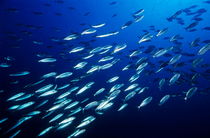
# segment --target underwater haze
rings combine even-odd
[[[33,138],[37,137],[50,138],[157,138],[210,138],[210,28],[210,0],[0,0],[0,138]]]

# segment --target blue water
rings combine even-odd
[[[113,86],[105,82],[112,77],[117,76],[121,76],[117,83],[124,83],[125,85],[122,90],[122,94],[114,101],[114,105],[102,115],[98,115],[93,110],[76,115],[78,119],[90,115],[94,115],[97,119],[86,127],[86,132],[79,137],[88,138],[193,138],[210,138],[210,110],[209,106],[210,102],[209,88],[210,80],[209,74],[210,56],[210,51],[206,52],[204,55],[198,56],[197,53],[206,43],[201,41],[209,40],[210,30],[204,30],[203,28],[209,26],[210,12],[210,4],[205,3],[201,0],[149,0],[145,1],[135,0],[116,0],[116,4],[110,5],[113,0],[66,0],[62,1],[50,0],[0,0],[0,63],[8,62],[12,66],[7,68],[0,68],[0,90],[4,90],[0,95],[0,119],[6,117],[10,118],[5,122],[0,125],[0,137],[9,137],[17,131],[21,129],[21,133],[16,136],[21,138],[36,137],[41,131],[50,126],[48,122],[50,118],[41,119],[45,114],[46,109],[52,107],[54,100],[59,94],[43,98],[49,100],[48,104],[38,110],[44,111],[10,132],[6,133],[14,124],[15,122],[29,112],[34,110],[35,105],[21,111],[10,111],[7,109],[16,103],[5,101],[13,95],[22,91],[28,93],[32,93],[39,88],[50,83],[56,83],[60,86],[67,83],[74,78],[84,75],[92,65],[97,65],[97,62],[103,55],[88,60],[88,64],[84,69],[75,71],[72,67],[77,63],[82,62],[81,57],[87,56],[90,50],[99,46],[122,44],[126,43],[127,47],[119,54],[114,55],[115,58],[119,58],[121,60],[108,70],[99,71],[92,74],[78,83],[70,85],[82,87],[88,82],[95,81],[94,85],[91,89],[80,96],[72,96],[77,100],[81,101],[89,96],[89,102],[96,100],[100,101],[107,96],[105,93],[97,97],[93,97],[94,92],[103,87],[109,89]],[[177,41],[181,43],[181,54],[185,53],[194,54],[194,56],[183,56],[177,63],[184,62],[186,66],[176,67],[169,65],[163,69],[171,69],[172,72],[164,70],[158,73],[153,73],[158,70],[161,63],[158,61],[169,61],[176,53],[169,51],[170,57],[162,56],[157,58],[153,58],[151,53],[143,53],[133,59],[127,57],[132,51],[138,49],[145,51],[149,46],[153,45],[156,49],[165,48],[176,45],[163,37],[171,37],[175,35],[179,35],[183,38]],[[148,57],[149,65],[146,70],[135,83],[142,87],[150,87],[144,93],[137,95],[128,101],[129,106],[119,113],[117,110],[123,102],[125,95],[123,90],[129,86],[128,79],[135,74],[135,67],[122,73],[121,69],[129,63],[134,63],[141,57]],[[184,19],[185,25],[180,25],[175,20],[170,23],[167,19],[179,10],[187,8],[193,5],[198,6],[190,11],[194,12],[202,8],[208,10],[199,17],[202,19],[196,27],[196,31],[190,32],[184,28],[193,22],[192,17],[195,15],[187,16],[184,12],[177,17]],[[42,84],[26,89],[22,89],[27,84],[39,81],[42,75],[53,71],[59,74],[68,71],[73,72],[73,76],[55,82],[55,79],[48,79]],[[104,27],[98,28],[96,34],[85,35],[71,41],[65,41],[62,39],[73,33],[79,33],[93,25],[101,23],[107,23]],[[81,120],[75,121],[72,125],[62,130],[57,131],[53,130],[43,136],[53,138],[69,136]],[[144,9],[144,18],[140,22],[132,24],[125,29],[121,30],[120,27],[128,21],[133,20],[132,14],[140,9]],[[158,30],[164,29],[169,28],[166,33],[158,37],[153,37],[150,42],[137,43],[144,34],[143,30],[148,30],[152,35],[156,35]],[[36,57],[38,53],[50,55],[58,60],[54,63],[39,63],[40,57]],[[179,72],[184,80],[177,84],[169,86],[167,81],[173,76],[175,72]],[[184,100],[183,93],[192,87],[198,87],[198,91],[187,101]],[[137,107],[143,99],[149,96],[153,96],[153,101],[145,107],[138,111]],[[182,94],[182,95],[171,98],[162,107],[158,106],[159,101],[165,94],[176,95]],[[85,46],[85,52],[73,54],[68,53],[74,46]],[[31,74],[21,77],[9,77],[9,74],[27,70]],[[108,32],[121,31],[118,35],[102,38],[95,38],[96,35],[110,33]],[[203,58],[203,62],[197,67],[192,67],[192,60],[199,57]],[[158,83],[161,78],[168,79],[161,92],[158,88]],[[199,46],[195,47],[190,47],[190,43],[198,37],[200,38]],[[32,97],[26,101],[35,101],[37,106],[43,100],[36,97]],[[195,84],[190,81],[191,77],[196,73],[200,74]],[[6,61],[4,58],[9,56],[13,57],[15,61]],[[67,114],[69,113],[60,109],[57,112]],[[33,41],[37,41],[43,43],[40,45],[34,44]],[[9,11],[12,7],[18,10],[15,12]],[[41,12],[43,15],[37,15],[32,12]],[[19,84],[12,84],[10,83],[18,80]],[[156,30],[149,29],[152,24]],[[58,39],[58,42],[52,41],[52,38]],[[29,32],[31,35],[24,34],[25,31]],[[54,15],[59,12],[62,16]],[[146,74],[151,70],[152,74]],[[112,17],[115,13],[116,17]],[[52,124],[56,127],[57,124]]]

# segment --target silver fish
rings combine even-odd
[[[85,118],[81,121],[81,123],[75,128],[81,128],[88,125],[96,119],[94,116],[89,116]]]
[[[28,75],[31,73],[28,71],[23,71],[21,72],[16,73],[12,74],[9,74],[9,76],[14,76],[16,77]]]
[[[113,59],[115,57],[109,56],[107,56],[102,58],[97,62],[103,62],[108,61]]]
[[[166,96],[162,97],[159,103],[159,106],[162,106],[165,102],[169,100],[170,96],[171,95],[164,95]]]
[[[54,62],[58,61],[54,58],[45,58],[40,60],[37,62],[48,63]]]
[[[99,89],[99,90],[95,92],[94,96],[98,96],[96,95],[100,94],[105,91],[105,88],[103,88]]]
[[[151,40],[153,37],[154,36],[149,33],[145,33],[147,34],[144,34],[138,42],[139,44],[143,42]]]
[[[95,107],[99,105],[99,102],[98,101],[94,101],[89,103],[82,109],[84,110],[88,110]]]
[[[34,104],[36,103],[32,101],[25,103],[21,105],[17,108],[17,110],[21,110],[29,107],[33,105]]]
[[[71,135],[66,138],[69,138],[76,137],[84,133],[85,133],[86,129],[77,129],[76,131],[71,134]]]
[[[59,114],[58,114],[49,121],[49,123],[53,122],[57,120],[63,116],[65,114],[61,113]]]
[[[158,37],[159,36],[165,34],[168,30],[168,28],[163,28],[165,29],[160,30],[156,36]]]
[[[41,111],[33,111],[31,112],[26,115],[31,116],[37,115],[41,113]]]
[[[161,56],[167,53],[168,51],[168,49],[162,49],[158,51],[153,55],[153,58],[156,58]]]
[[[120,32],[118,31],[114,31],[116,32],[106,33],[108,34],[97,35],[96,38],[100,38],[107,37],[111,36],[116,35]]]
[[[125,92],[133,89],[139,86],[139,84],[135,83],[133,84],[132,84],[129,86],[124,90]]]
[[[74,73],[71,72],[66,72],[62,73],[56,76],[55,78],[58,79],[69,77]]]
[[[42,136],[49,132],[52,128],[53,130],[53,126],[51,126],[45,129],[41,132],[37,135],[39,136]]]
[[[82,32],[81,35],[93,34],[94,33],[98,30],[91,28],[89,29],[87,29]]]
[[[184,99],[187,100],[193,96],[196,92],[198,88],[197,87],[193,87],[188,90]]]
[[[63,39],[65,40],[73,40],[78,38],[79,36],[76,34],[70,34],[72,35],[68,35],[68,36]]]
[[[14,134],[9,137],[9,138],[13,138],[17,136],[21,131],[22,130],[19,130],[14,133]]]
[[[129,105],[126,103],[122,105],[121,105],[119,109],[116,111],[121,111],[127,107]]]
[[[172,75],[172,77],[169,81],[169,85],[171,85],[175,84],[176,81],[180,78],[181,74],[177,73],[176,74],[175,73],[173,77]]]
[[[69,53],[74,53],[79,52],[84,50],[86,48],[79,46],[81,47],[77,47],[73,48],[70,52],[69,50]]]
[[[75,69],[81,69],[85,67],[88,63],[89,62],[81,62],[74,66]]]
[[[100,28],[106,25],[107,24],[103,23],[101,24],[93,25],[90,27],[96,28]]]
[[[183,55],[179,54],[177,55],[176,55],[170,59],[169,63],[167,64],[173,64],[179,60],[182,56]]]
[[[17,121],[17,123],[11,128],[6,132],[9,132],[14,129],[16,128],[26,121],[32,118],[32,116],[26,116],[28,117],[23,117]]]
[[[161,90],[163,86],[165,83],[165,79],[164,78],[160,80],[159,83],[159,89]]]
[[[7,100],[7,101],[11,101],[16,99],[24,95],[25,93],[24,92],[20,92],[20,93],[14,95],[8,99]]]
[[[139,109],[147,105],[151,102],[153,98],[150,96],[146,98],[145,98],[138,107],[138,109]]]
[[[209,43],[204,46],[198,51],[198,55],[202,55],[206,53],[209,49],[210,51],[210,43]]]
[[[46,85],[35,91],[35,93],[41,93],[49,90],[55,85],[51,84],[47,84],[49,85]]]
[[[113,53],[116,53],[126,48],[127,46],[127,44],[123,44],[121,45],[117,45],[114,49]]]
[[[106,82],[108,83],[112,83],[118,80],[119,78],[119,76],[116,76],[111,78]]]
[[[79,101],[75,101],[71,103],[66,107],[65,106],[64,110],[70,109],[74,107],[79,104]]]
[[[55,72],[51,72],[46,74],[44,74],[41,78],[47,79],[46,78],[54,77],[58,74]]]

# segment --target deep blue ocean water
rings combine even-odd
[[[94,81],[95,83],[92,88],[80,96],[75,96],[73,92],[70,98],[80,101],[90,97],[89,102],[105,99],[107,91],[114,85],[105,82],[112,77],[117,76],[121,78],[113,84],[120,83],[125,84],[119,97],[113,100],[114,105],[102,115],[96,114],[94,110],[81,113],[75,115],[76,121],[68,127],[61,130],[56,131],[57,123],[52,124],[56,128],[43,136],[51,138],[66,137],[72,133],[83,118],[89,115],[94,115],[97,119],[89,125],[85,127],[86,132],[78,137],[91,138],[204,138],[210,138],[210,93],[210,79],[209,75],[210,55],[209,51],[202,55],[197,55],[198,51],[205,45],[210,42],[210,30],[202,28],[209,27],[210,13],[210,3],[199,0],[117,0],[112,4],[113,0],[20,0],[0,0],[0,63],[8,63],[12,67],[0,68],[0,88],[3,92],[0,93],[0,119],[5,118],[9,119],[3,123],[0,123],[0,137],[5,138],[10,136],[20,129],[21,131],[16,137],[22,138],[35,137],[46,128],[50,126],[48,122],[50,118],[40,119],[46,114],[45,111],[53,106],[54,99],[67,90],[60,91],[54,95],[41,98],[37,98],[36,95],[24,101],[17,102],[18,105],[30,101],[35,101],[35,105],[20,111],[10,111],[8,108],[17,103],[13,102],[8,102],[7,99],[13,95],[20,92],[31,93],[45,85],[52,83],[61,86],[68,83],[73,79],[86,74],[90,66],[100,64],[96,61],[105,56],[101,55],[92,58],[88,60],[88,64],[83,70],[74,70],[72,66],[82,61],[81,57],[87,56],[89,51],[99,46],[123,44],[126,43],[127,47],[118,54],[114,54],[115,58],[121,60],[109,69],[95,72],[89,76],[74,84],[70,83],[70,87],[75,86],[83,87],[87,82]],[[141,87],[150,87],[144,93],[135,96],[127,102],[129,106],[120,112],[117,111],[120,106],[123,102],[125,95],[123,90],[129,86],[128,79],[135,74],[135,67],[123,72],[122,68],[127,65],[135,62],[142,57],[147,57],[149,64],[136,82]],[[178,67],[170,65],[164,67],[163,71],[156,73],[163,61],[169,61],[176,53],[171,51],[167,52],[171,55],[152,58],[153,53],[143,53],[134,58],[129,58],[128,55],[134,50],[139,49],[144,52],[150,46],[154,46],[157,51],[160,48],[166,49],[171,46],[179,46],[178,53],[183,55],[179,61],[186,65]],[[25,89],[23,88],[25,85],[39,81],[41,76],[50,72],[56,72],[59,74],[67,71],[74,72],[71,77],[58,80],[51,78],[47,79],[41,84]],[[35,110],[34,107],[42,101],[47,99],[49,102],[41,108],[37,109],[42,112],[13,130],[7,133],[8,130],[22,117],[28,113]],[[68,41],[62,40],[67,36],[74,33],[78,34],[92,25],[100,24],[106,23],[105,27],[97,28],[96,34],[84,35],[74,40]],[[133,21],[133,14],[140,9],[144,9],[143,13],[144,17],[140,22],[134,23],[123,30],[119,28],[128,21]],[[190,9],[193,15],[188,15],[184,12],[176,17],[184,21],[183,25],[177,23],[177,18],[170,22],[166,19],[173,15],[178,11],[191,7],[195,4],[195,8]],[[39,58],[36,54],[43,54],[58,59],[53,63],[41,63],[37,61],[43,58]],[[168,80],[177,72],[181,74],[181,78],[180,82],[171,86],[168,85]],[[197,87],[198,91],[190,99],[185,101],[183,96],[186,91],[193,87]],[[154,35],[151,41],[138,44],[139,39],[144,35],[146,31]],[[139,110],[137,108],[141,101],[148,96],[154,97],[151,103]],[[159,101],[165,94],[176,95],[176,97],[171,97],[163,106],[158,106]],[[67,53],[76,46],[85,46],[85,51],[72,54]],[[119,31],[119,34],[113,36],[102,38],[97,38],[96,35],[109,33],[109,32]],[[16,72],[30,71],[29,75],[18,77],[12,77],[8,75]],[[92,94],[102,87],[107,88],[104,94],[100,95],[96,98]],[[190,32],[184,28],[196,21],[199,24],[194,27],[195,31]],[[175,43],[170,42],[166,37],[171,37],[178,34],[181,38]],[[166,78],[166,82],[161,92],[158,87],[159,79]],[[193,68],[192,61],[197,58],[201,58],[204,60],[197,66]],[[169,28],[166,33],[158,37],[155,36],[159,29]],[[191,47],[190,43],[197,38],[200,38],[199,46]],[[200,74],[195,83],[192,83],[191,78],[196,73]],[[58,113],[70,114],[70,113],[59,108]],[[197,21],[192,19],[197,14],[201,20]],[[15,59],[11,61],[4,58],[9,56]],[[199,9],[205,9],[207,12],[198,12]],[[194,55],[186,57],[186,53]],[[35,44],[34,41],[40,42],[42,44]],[[79,106],[83,107],[87,104],[82,104]],[[155,29],[151,29],[153,25]],[[14,84],[17,80],[18,84]]]

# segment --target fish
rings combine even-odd
[[[62,73],[56,76],[55,79],[60,79],[69,77],[74,74],[71,72],[65,72],[63,73]]]
[[[38,134],[39,137],[44,135],[54,128],[55,127],[51,126],[49,127],[48,127]]]
[[[124,92],[129,91],[139,86],[139,84],[135,83],[133,84],[132,84],[129,86],[123,91],[126,91]]]
[[[9,119],[7,118],[3,118],[1,119],[0,120],[0,124],[1,124]]]
[[[144,15],[138,15],[140,16],[135,16],[134,22],[136,23],[141,21],[144,17]]]
[[[88,125],[96,119],[94,116],[89,116],[85,118],[81,121],[81,123],[75,128],[80,128],[84,127]]]
[[[41,111],[33,111],[29,113],[28,112],[27,116],[32,116],[37,115],[41,113]]]
[[[94,33],[98,30],[91,28],[89,29],[87,29],[82,32],[81,35],[93,34]]]
[[[116,111],[121,111],[125,109],[128,105],[126,102],[125,104],[121,105],[119,109]]]
[[[89,63],[87,62],[81,62],[77,64],[73,67],[76,69],[82,69]]]
[[[143,63],[139,65],[136,69],[138,71],[142,70],[143,69],[147,66],[148,66],[148,62],[143,62]],[[138,72],[137,74],[139,74]]]
[[[54,58],[45,58],[40,60],[37,62],[45,63],[49,63],[58,61]]]
[[[69,136],[67,138],[77,137],[86,132],[86,129],[78,129]]]
[[[177,73],[173,75],[169,81],[169,85],[171,85],[175,84],[175,81],[176,83],[179,78],[180,78],[181,74]]]
[[[92,73],[101,69],[101,67],[97,65],[93,66],[85,73],[89,74]]]
[[[162,106],[165,102],[169,100],[170,96],[171,95],[166,95],[162,97],[159,103],[159,106]]]
[[[150,88],[148,87],[143,87],[143,88],[139,90],[138,94],[140,94],[144,92],[146,90]]]
[[[140,75],[138,74],[134,74],[134,75],[130,77],[129,82],[132,83],[138,79],[139,79]]]
[[[129,100],[136,95],[136,91],[131,91],[133,92],[128,93],[125,98],[124,101],[125,102]]]
[[[64,85],[57,88],[57,90],[62,90],[67,88],[71,85],[69,84],[64,84]]]
[[[197,26],[199,22],[197,21],[196,21],[192,23],[185,28],[187,30],[188,30]]]
[[[205,54],[209,49],[210,51],[210,43],[208,44],[207,44],[201,48],[198,52],[198,55],[202,55]]]
[[[52,118],[49,122],[49,123],[53,122],[57,120],[63,116],[63,113],[60,113],[58,114]]]
[[[7,101],[12,101],[24,95],[26,93],[23,92],[19,92],[21,93],[18,93],[7,99]]]
[[[102,38],[111,36],[119,34],[119,31],[114,31],[116,32],[111,32],[106,34],[98,35],[97,34],[96,38]]]
[[[153,58],[156,58],[162,56],[168,52],[168,49],[162,49],[158,51],[153,55]]]
[[[100,28],[106,25],[106,23],[102,23],[100,24],[93,25],[90,27],[95,28]]]
[[[126,48],[127,46],[127,44],[121,44],[123,45],[118,45],[114,48],[113,53],[116,53]]]
[[[14,133],[14,134],[9,137],[9,138],[13,138],[17,136],[21,131],[22,130],[19,130]]]
[[[189,89],[186,93],[184,100],[187,100],[193,96],[196,92],[198,88],[197,87],[193,87]]]
[[[111,56],[107,56],[102,58],[97,62],[104,62],[109,61],[115,58]]]
[[[74,115],[82,111],[82,107],[79,107],[75,109],[70,111],[72,112],[68,115],[70,116]]]
[[[84,50],[85,48],[81,46],[77,46],[79,47],[76,47],[69,51],[69,53],[76,53]]]
[[[156,35],[157,37],[164,34],[168,31],[168,28],[163,28],[165,29],[159,30],[159,31]]]
[[[121,92],[121,90],[116,90],[111,93],[110,94],[107,98],[108,99],[111,101],[112,100],[116,98]],[[112,106],[112,103],[111,104]]]
[[[177,55],[176,55],[170,59],[169,63],[167,64],[173,64],[177,62],[182,56],[183,55],[179,54]]]
[[[153,97],[149,96],[150,97],[145,98],[140,104],[138,107],[138,109],[139,109],[147,105],[152,101]]]
[[[79,101],[75,101],[69,104],[69,105],[64,108],[64,110],[68,110],[74,107],[79,104]]]
[[[139,55],[143,52],[139,51],[135,51],[133,52],[128,56],[130,57],[134,57]]]
[[[33,94],[25,94],[25,95],[20,97],[20,98],[15,99],[15,101],[22,101],[30,98],[35,95]]]
[[[30,101],[30,102],[25,103],[19,106],[18,106],[17,110],[21,110],[29,107],[33,105],[34,104],[36,103],[34,101]]]
[[[67,99],[63,101],[62,102],[51,107],[47,110],[47,112],[51,112],[56,110],[59,109],[67,104],[73,100],[69,100]]]
[[[124,29],[131,25],[133,22],[134,21],[128,21],[120,28],[123,29]]]
[[[143,9],[139,9],[139,10],[133,13],[134,18],[135,17],[138,16],[144,12],[146,10]]]
[[[82,93],[91,88],[92,85],[96,83],[94,82],[90,82],[88,83],[83,87],[80,89],[79,90],[79,91],[75,94],[78,95]]]
[[[2,68],[6,68],[11,67],[11,65],[7,63],[0,63],[0,67]]]
[[[63,120],[64,121],[59,122],[59,125],[65,124],[71,122],[77,118],[75,117],[69,117]]]
[[[18,72],[13,74],[9,74],[9,76],[14,77],[16,77],[28,75],[31,73],[28,71],[21,71],[23,72]]]
[[[160,80],[159,83],[159,88],[161,91],[164,84],[165,84],[166,80],[164,78]]]
[[[152,39],[153,37],[154,36],[149,33],[147,33],[143,35],[138,42],[140,45],[140,43],[148,41]]]
[[[54,86],[53,84],[50,84],[46,85],[42,87],[35,91],[35,93],[42,93],[49,90],[50,89]]]
[[[23,117],[17,121],[15,125],[8,130],[7,132],[9,132],[16,128],[25,122],[31,119],[33,117],[31,116],[25,116],[27,117]]]
[[[118,80],[119,78],[119,76],[114,76],[116,77],[113,77],[106,81],[108,83],[112,83]]]
[[[47,91],[38,96],[39,97],[43,97],[55,94],[56,92],[57,94],[57,90],[50,90],[48,91]]]
[[[76,34],[72,34],[67,36],[62,40],[70,41],[71,40],[77,39],[79,36]]]
[[[203,63],[203,58],[199,57],[195,59],[194,59],[192,63],[192,66],[195,68],[201,64],[202,61]]]
[[[105,88],[101,88],[95,92],[94,95],[95,96],[96,96],[104,92],[105,90]]]

